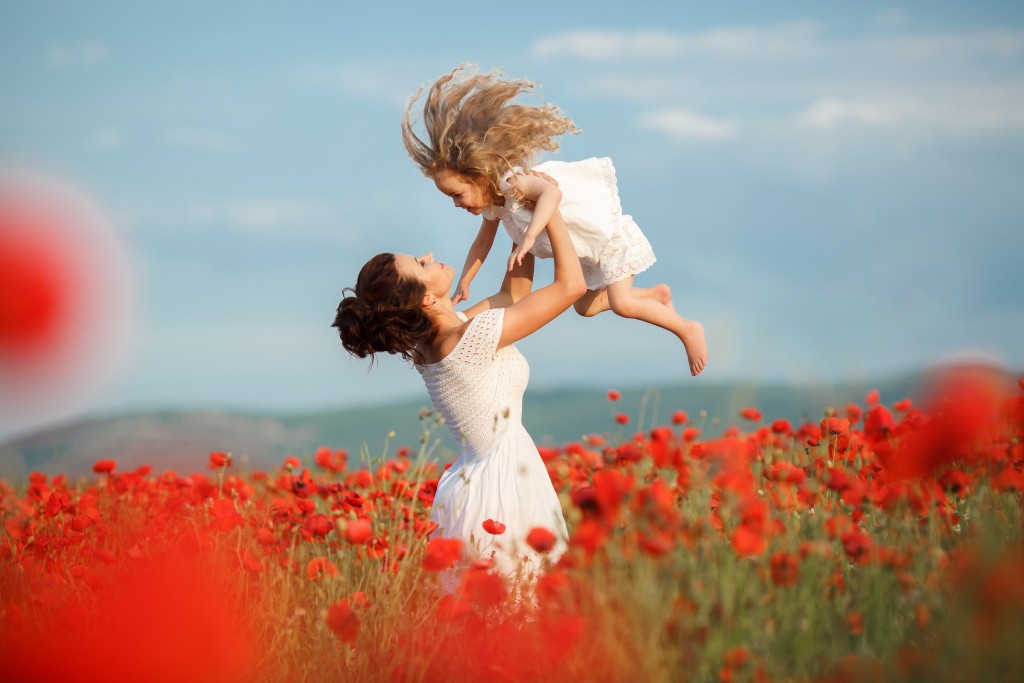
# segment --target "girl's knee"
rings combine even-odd
[[[591,301],[585,301],[581,299],[575,302],[573,306],[574,309],[577,314],[583,317],[593,317],[596,313]]]
[[[622,317],[631,318],[636,317],[637,311],[632,297],[617,297],[613,298],[609,297],[609,305],[613,313]]]

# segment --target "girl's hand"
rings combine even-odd
[[[533,237],[526,235],[521,244],[516,246],[509,258],[508,267],[508,271],[512,271],[513,267],[521,265],[525,256],[534,245],[535,241]]]
[[[468,299],[469,297],[469,284],[460,282],[458,287],[451,300],[453,304],[457,304]]]

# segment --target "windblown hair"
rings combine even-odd
[[[396,267],[394,254],[384,253],[371,258],[360,271],[355,288],[346,288],[332,326],[337,328],[344,348],[351,354],[361,358],[371,357],[371,364],[376,358],[375,353],[399,354],[408,361],[419,362],[417,348],[432,343],[437,333],[431,318],[423,310],[421,304],[426,288],[423,283],[402,277]]]
[[[423,91],[418,91],[407,105],[402,122],[402,137],[406,150],[425,175],[431,178],[446,168],[477,181],[484,180],[495,197],[501,196],[499,180],[516,165],[525,168],[537,152],[558,150],[557,138],[566,132],[579,133],[571,118],[564,117],[555,105],[530,106],[510,103],[519,95],[532,92],[536,83],[524,80],[504,80],[499,70],[483,74],[470,71],[461,66],[436,80],[428,89],[422,108],[422,122],[426,132],[426,142],[413,131],[412,111]]]

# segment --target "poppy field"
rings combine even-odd
[[[662,681],[1017,681],[1024,675],[1024,383],[987,368],[951,368],[936,374],[923,400],[879,396],[877,392],[804,423],[774,419],[749,406],[724,432],[710,437],[706,418],[676,410],[668,423],[632,433],[638,417],[623,410],[617,392],[608,392],[610,415],[594,417],[598,431],[566,445],[540,449],[570,527],[569,549],[540,575],[508,583],[459,541],[431,537],[430,507],[444,464],[436,460],[438,418],[424,410],[421,443],[387,448],[372,459],[354,457],[337,446],[283,458],[274,471],[246,471],[231,453],[197,454],[195,471],[120,470],[114,461],[98,461],[88,481],[33,473],[27,482],[0,483],[0,676],[6,681]],[[542,553],[556,543],[550,529],[536,528],[527,541]],[[487,520],[480,537],[504,533],[503,520]],[[441,576],[458,571],[456,592],[441,591]]]

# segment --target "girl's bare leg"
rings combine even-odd
[[[676,313],[670,302],[665,303],[658,298],[637,295],[641,290],[632,288],[633,276],[609,285],[606,289],[609,308],[615,313],[623,317],[639,319],[672,332],[682,341],[687,353],[691,374],[695,377],[705,368],[708,353],[703,325],[699,322],[685,319]]]
[[[607,287],[599,290],[589,290],[574,304],[574,308],[579,315],[586,317],[590,317],[611,309],[608,298]],[[666,284],[659,284],[649,288],[633,288],[634,296],[659,301],[674,311],[671,300],[671,290]]]

